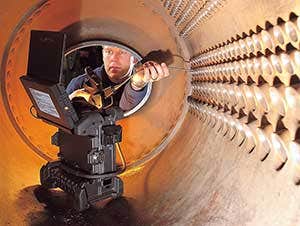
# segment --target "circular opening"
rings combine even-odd
[[[188,55],[185,43],[181,41],[177,42],[166,23],[159,14],[155,14],[147,7],[136,7],[136,2],[115,4],[109,11],[103,11],[99,15],[99,8],[111,7],[111,1],[97,1],[93,4],[83,1],[76,1],[72,4],[67,4],[63,1],[43,1],[30,9],[24,16],[10,36],[3,55],[1,71],[1,91],[5,109],[13,126],[18,134],[30,148],[45,160],[52,160],[57,158],[57,148],[50,144],[50,137],[56,132],[56,128],[32,117],[29,110],[32,104],[20,82],[20,76],[26,75],[30,34],[31,30],[61,31],[67,34],[67,40],[66,44],[68,51],[98,40],[104,40],[113,41],[116,46],[123,42],[125,49],[129,46],[136,50],[144,56],[152,50],[169,49],[173,54]],[[186,97],[189,93],[190,86],[188,85],[189,77],[185,72],[174,70],[170,76],[154,84],[151,94],[147,103],[140,111],[136,112],[144,103],[134,109],[135,114],[120,121],[120,123],[126,132],[123,137],[122,146],[128,166],[133,168],[152,159],[166,147],[180,127],[187,111]],[[176,59],[174,65],[180,67],[184,66],[182,60]],[[149,19],[158,26],[149,27]],[[133,14],[139,17],[138,26],[136,20],[132,18]],[[127,14],[129,9],[132,14]],[[129,47],[128,51],[134,51]]]
[[[73,46],[66,50],[65,55],[65,61],[64,70],[66,85],[67,86],[71,79],[84,74],[84,68],[88,66],[92,67],[94,69],[101,67],[103,64],[102,54],[102,50],[103,46],[110,46],[117,47],[124,50],[128,52],[138,61],[142,60],[141,55],[129,47],[122,44],[110,41],[102,40],[98,40],[94,41],[89,41],[83,42]],[[142,106],[146,103],[150,96],[152,88],[152,83],[148,83],[146,93],[142,100],[133,108],[129,110],[124,112],[124,117],[127,117],[142,108]]]

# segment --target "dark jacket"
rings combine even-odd
[[[123,110],[125,111],[133,109],[135,106],[139,104],[146,94],[147,90],[147,86],[143,88],[143,89],[139,91],[135,91],[131,86],[129,81],[126,84],[119,89],[117,91],[113,98],[114,100],[114,106],[118,106]],[[71,80],[66,89],[66,91],[69,95],[75,91],[76,90],[83,88],[83,84],[88,80],[87,74],[83,74]],[[104,66],[102,66],[95,69],[94,70],[95,74],[101,78],[103,84],[103,88],[105,88],[109,86],[113,86],[117,85],[117,84],[111,81],[105,71]]]

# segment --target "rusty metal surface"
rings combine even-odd
[[[8,1],[1,7],[0,16],[5,31],[0,37],[1,83],[0,114],[0,139],[1,147],[0,170],[0,225],[208,225],[252,225],[268,225],[289,226],[300,225],[299,210],[300,154],[299,131],[300,39],[300,5],[297,1],[181,0],[116,1],[113,5],[109,0],[67,1]],[[39,189],[38,172],[45,159],[55,158],[56,150],[50,147],[49,137],[56,130],[31,117],[28,110],[30,103],[17,78],[26,72],[29,36],[30,29],[65,30],[69,35],[68,47],[81,41],[101,38],[112,39],[130,46],[141,53],[160,48],[168,48],[190,60],[190,64],[185,66],[179,58],[173,66],[191,67],[191,73],[178,72],[166,80],[154,85],[153,93],[148,104],[139,112],[121,122],[125,136],[122,145],[128,162],[132,167],[122,175],[125,185],[125,198],[97,205],[86,212],[77,214],[70,209],[70,201],[66,195],[59,191],[46,192]],[[184,111],[188,105],[189,113]]]

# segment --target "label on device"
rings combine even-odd
[[[32,88],[29,88],[30,91],[40,111],[41,111],[57,118],[60,118],[57,110],[49,94]]]

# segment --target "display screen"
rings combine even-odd
[[[39,110],[52,116],[58,118],[60,118],[59,114],[49,94],[32,88],[29,88],[30,91],[39,109]]]

